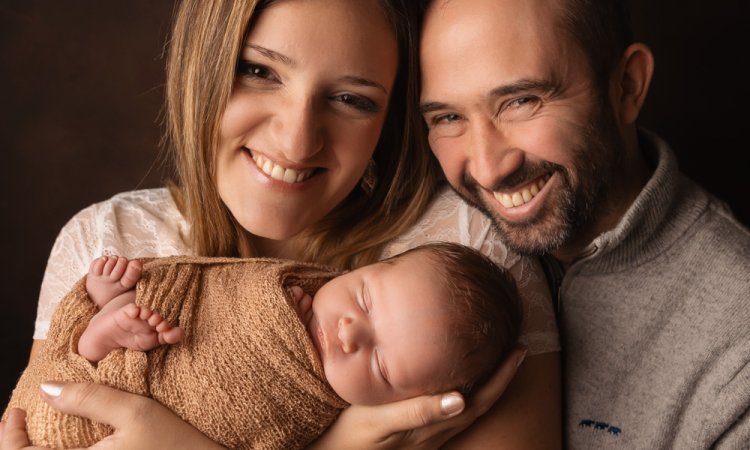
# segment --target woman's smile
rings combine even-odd
[[[269,177],[275,180],[290,184],[295,184],[300,183],[308,179],[315,174],[318,169],[314,168],[291,168],[275,162],[263,155],[246,148],[244,149],[255,163],[256,167]]]

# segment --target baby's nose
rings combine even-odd
[[[356,321],[351,318],[345,317],[339,319],[338,336],[344,353],[349,354],[356,352],[361,346],[366,338],[366,331],[360,322]]]

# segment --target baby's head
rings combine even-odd
[[[312,302],[312,317],[306,324],[321,358],[327,379],[335,391],[346,401],[353,404],[380,404],[424,394],[457,389],[465,393],[489,376],[515,344],[520,329],[521,308],[513,278],[480,253],[470,248],[450,243],[431,243],[413,249],[384,261],[349,272],[333,279],[320,288]]]

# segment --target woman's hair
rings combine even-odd
[[[522,323],[522,306],[515,281],[508,271],[494,263],[491,259],[471,247],[449,242],[434,242],[418,246],[388,259],[386,263],[397,261],[407,255],[419,252],[433,261],[440,273],[441,286],[447,298],[444,307],[449,321],[446,325],[444,333],[449,341],[451,356],[445,360],[454,364],[447,380],[436,380],[441,384],[431,387],[434,393],[455,389],[467,394],[488,379],[501,362],[516,346]]]
[[[193,251],[199,256],[238,256],[240,243],[248,243],[247,233],[236,221],[222,201],[217,190],[215,160],[221,119],[234,85],[237,62],[250,28],[260,12],[274,0],[183,0],[176,11],[171,39],[168,45],[166,104],[166,142],[176,167],[177,185],[171,187],[177,203],[190,226],[190,240]],[[372,193],[356,188],[324,218],[302,233],[305,242],[301,259],[347,268],[357,267],[377,260],[385,243],[402,233],[422,215],[436,190],[438,177],[437,167],[428,150],[418,109],[418,56],[416,52],[415,11],[411,0],[378,0],[392,25],[398,41],[399,64],[382,133],[373,155],[377,172],[377,183]]]

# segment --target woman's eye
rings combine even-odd
[[[278,77],[268,67],[248,61],[243,60],[238,63],[237,71],[239,76],[242,77],[253,80],[270,81],[278,81]]]
[[[353,94],[345,93],[332,96],[332,99],[341,103],[347,106],[363,112],[374,113],[380,110],[379,106],[374,102],[368,98]]]

